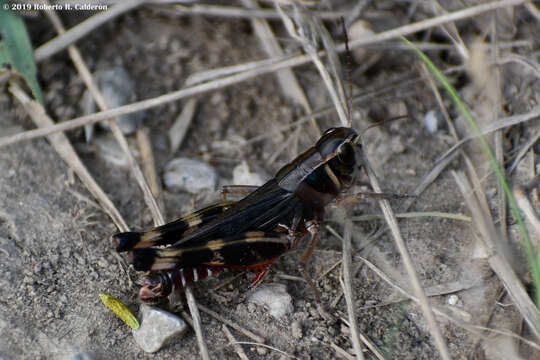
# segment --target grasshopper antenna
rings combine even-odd
[[[408,118],[408,116],[406,115],[400,115],[392,118],[380,120],[375,123],[370,125],[363,129],[361,131],[359,136],[361,136],[368,130],[372,128],[380,126],[388,123],[406,118]]]
[[[352,124],[353,93],[352,78],[352,54],[349,47],[349,40],[345,22],[344,17],[340,17],[341,24],[344,37],[345,41],[345,48],[347,71],[347,75],[349,88],[349,92],[347,105],[349,124]],[[368,130],[374,127],[382,125],[394,121],[409,117],[406,115],[401,115],[396,117],[379,121],[363,129],[358,136],[353,140],[357,143],[360,142],[362,135]]]
[[[346,56],[347,74],[349,89],[348,101],[347,105],[349,124],[350,126],[352,123],[352,108],[353,104],[352,99],[353,95],[352,76],[352,57],[351,52],[349,46],[349,40],[348,36],[344,17],[340,17],[343,32],[345,41],[345,52]]]
[[[378,121],[376,123],[372,124],[361,130],[359,134],[355,137],[353,141],[357,144],[361,142],[361,139],[365,132],[370,129],[390,122],[403,119],[409,117],[406,115],[402,115],[395,117]]]

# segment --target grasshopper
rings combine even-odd
[[[153,304],[164,301],[174,291],[182,288],[191,283],[225,270],[259,270],[251,285],[257,285],[268,271],[268,267],[281,255],[296,247],[305,234],[310,236],[309,244],[302,257],[304,261],[309,259],[318,239],[319,227],[324,217],[325,207],[334,200],[353,183],[364,162],[360,137],[353,128],[337,127],[326,130],[317,143],[279,170],[273,178],[242,199],[236,202],[224,202],[204,208],[176,221],[143,232],[126,232],[113,235],[113,242],[119,252],[129,252],[129,260],[136,270],[149,271],[138,296],[144,303]]]

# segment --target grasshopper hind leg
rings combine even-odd
[[[320,294],[312,277],[308,269],[309,261],[311,258],[319,237],[319,220],[317,219],[322,219],[322,214],[316,214],[315,219],[311,220],[305,222],[305,226],[310,236],[308,245],[301,258],[301,262],[300,269],[303,276],[312,289],[314,293],[317,300],[320,301]]]

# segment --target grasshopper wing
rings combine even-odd
[[[285,234],[277,232],[252,231],[210,241],[201,246],[178,248],[167,248],[163,249],[151,248],[135,249],[131,252],[130,261],[138,271],[146,271],[169,270],[177,268],[190,268],[202,265],[214,267],[220,267],[246,269],[258,264],[266,263],[282,254],[288,250],[290,242]]]
[[[201,227],[211,222],[232,206],[233,202],[225,202],[212,205],[170,223],[146,231],[138,232],[128,232],[118,233],[112,236],[112,240],[118,252],[128,251],[133,249],[172,244],[178,241],[187,235],[195,232]]]

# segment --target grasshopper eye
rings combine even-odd
[[[337,150],[338,159],[343,163],[349,165],[354,165],[355,159],[355,150],[351,144],[350,142],[345,142],[339,146]]]

